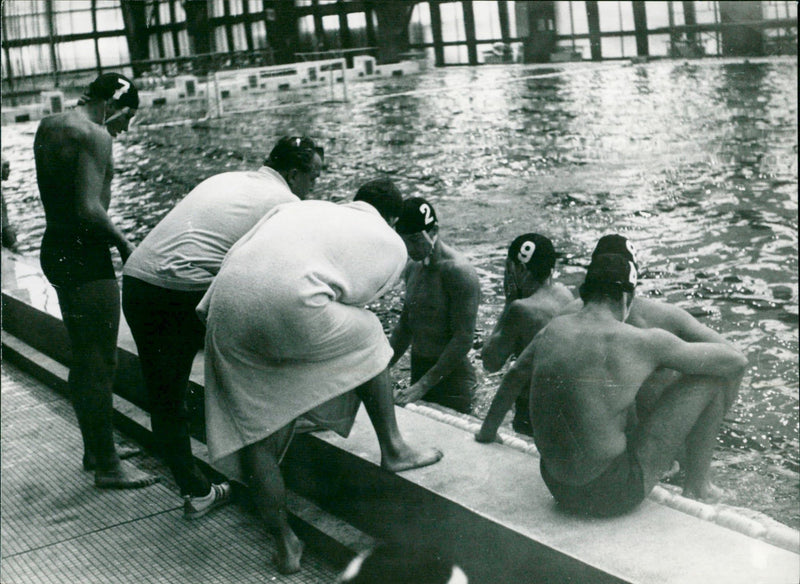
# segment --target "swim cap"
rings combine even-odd
[[[635,266],[639,266],[636,255],[636,250],[632,242],[623,236],[616,234],[610,234],[602,237],[598,241],[592,255],[592,261],[597,256],[603,254],[617,254],[621,255],[628,260],[633,262]]]
[[[94,99],[99,99],[104,100],[113,99],[121,107],[129,107],[133,109],[137,109],[139,105],[138,91],[136,87],[130,79],[118,73],[105,73],[96,78],[88,87],[80,102],[84,103],[89,100]]]
[[[401,214],[403,210],[403,200],[402,195],[393,182],[387,178],[378,178],[370,181],[362,185],[358,190],[353,201],[363,201],[375,207],[384,218],[391,219],[398,218]]]
[[[418,233],[424,231],[429,231],[438,225],[437,217],[432,205],[423,198],[419,197],[413,197],[404,201],[401,215],[395,227],[398,234],[404,235]]]
[[[278,140],[269,155],[263,164],[279,171],[287,171],[294,168],[299,169],[305,172],[310,172],[312,169],[314,154],[318,154],[320,158],[324,160],[324,149],[316,145],[312,139],[306,136],[298,137],[284,136]]]
[[[525,265],[537,280],[543,280],[551,273],[555,263],[556,256],[552,242],[545,236],[535,233],[529,233],[516,237],[509,247],[507,259]]]
[[[606,254],[594,255],[585,276],[584,286],[588,288],[596,288],[619,287],[625,292],[633,292],[638,282],[638,276],[635,263],[622,254]]]

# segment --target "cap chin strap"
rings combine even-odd
[[[431,237],[427,231],[423,230],[422,232],[425,239],[431,245],[431,249],[427,256],[422,260],[424,266],[430,265],[430,259],[433,252],[435,248],[435,245],[438,239],[438,234]]]
[[[112,116],[105,118],[105,110],[104,113],[104,118],[103,125],[106,125],[111,122],[127,114],[131,110],[127,107],[124,107]],[[106,108],[107,110],[107,105]]]

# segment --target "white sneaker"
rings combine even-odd
[[[212,484],[211,489],[208,495],[201,497],[184,496],[184,518],[189,519],[196,519],[203,516],[213,509],[226,504],[231,501],[231,488],[228,481],[218,484]]]

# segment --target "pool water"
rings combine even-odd
[[[562,67],[492,66],[438,69],[420,75],[349,84],[347,103],[328,103],[247,114],[178,127],[138,129],[116,140],[112,214],[136,242],[192,187],[213,173],[259,166],[278,135],[308,133],[326,147],[326,168],[311,197],[338,200],[350,199],[360,184],[377,176],[390,176],[406,195],[422,195],[433,202],[440,220],[442,238],[465,253],[480,272],[483,297],[475,345],[479,347],[501,310],[503,260],[508,243],[521,232],[538,231],[551,237],[560,256],[558,278],[576,291],[597,238],[609,232],[621,232],[636,243],[642,267],[641,293],[682,307],[742,349],[750,363],[737,403],[727,417],[714,463],[718,482],[730,492],[729,503],[757,509],[796,528],[800,527],[800,444],[798,440],[798,281],[797,58],[751,61],[662,61],[646,64],[567,64]],[[3,151],[13,167],[10,180],[3,184],[11,219],[19,227],[22,252],[36,254],[45,223],[35,184],[31,146],[36,123],[3,127]],[[485,414],[501,375],[482,375],[476,415]],[[376,307],[389,329],[396,318],[403,297],[399,289]]]

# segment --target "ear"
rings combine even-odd
[[[287,183],[291,184],[292,182],[296,180],[299,170],[296,168],[292,168],[287,171],[286,175],[286,179]]]

